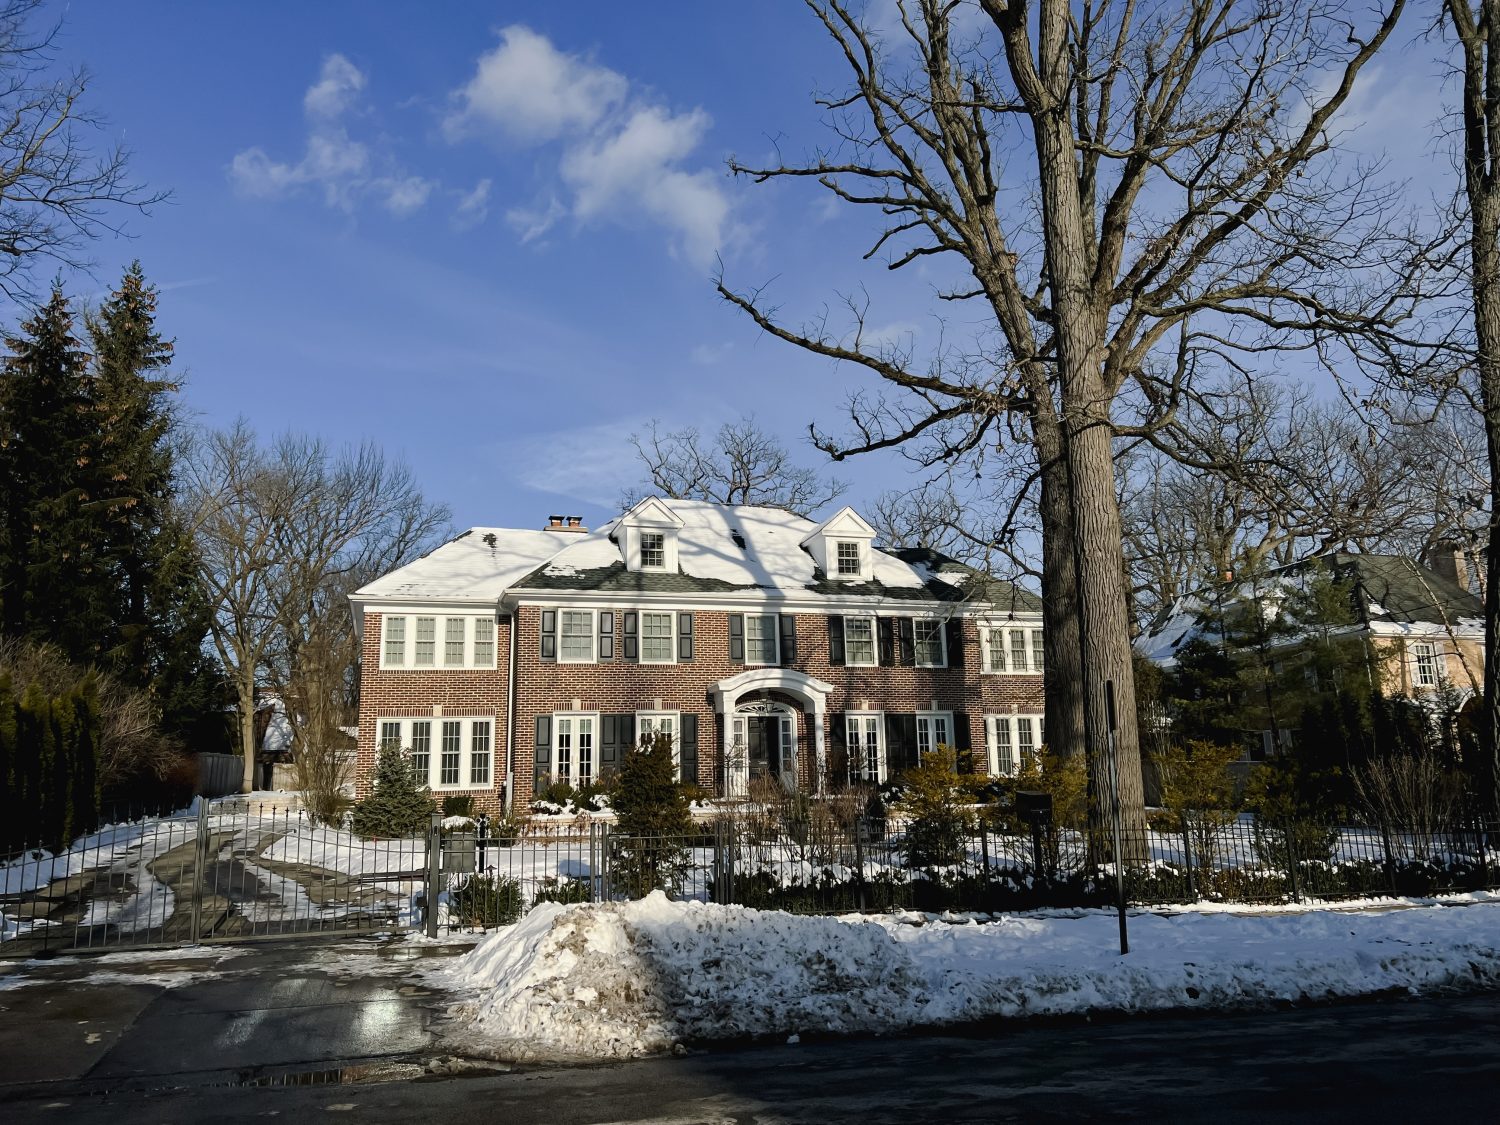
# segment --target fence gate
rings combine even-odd
[[[0,867],[0,956],[28,956],[51,951],[375,932],[415,923],[427,865],[427,838],[421,835],[391,840],[364,840],[344,830],[313,824],[305,811],[229,798],[198,802],[195,809],[171,816],[106,827],[55,855],[38,848]]]

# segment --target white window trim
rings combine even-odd
[[[579,787],[577,730],[573,731],[574,742],[570,749],[570,771],[567,777],[558,776],[557,768],[558,758],[559,720],[570,720],[587,719],[592,720],[591,772],[589,782],[597,781],[600,775],[601,731],[600,713],[592,711],[570,711],[553,712],[552,719],[551,765],[550,774],[552,782],[565,781],[574,788]]]
[[[877,619],[874,615],[858,614],[844,614],[843,618],[844,624],[844,664],[849,667],[875,667],[879,665],[880,650],[879,629]],[[867,620],[870,624],[871,654],[872,660],[855,662],[851,657],[849,622],[854,620]]]
[[[598,622],[597,611],[590,609],[570,609],[558,608],[556,620],[556,662],[562,664],[591,664],[598,663],[598,639],[597,632]],[[566,657],[564,653],[564,641],[563,620],[566,613],[579,613],[588,615],[589,625],[586,635],[589,643],[589,653],[586,658]]]
[[[665,571],[667,567],[667,535],[665,531],[640,530],[640,570],[645,571]],[[649,536],[656,536],[660,538],[661,562],[653,564],[646,561],[646,552],[648,548],[645,539]]]
[[[914,665],[920,668],[948,668],[948,653],[946,641],[947,625],[941,618],[913,618],[912,622],[913,638],[913,650],[912,654]],[[917,659],[918,645],[916,634],[917,624],[930,624],[936,626],[941,656],[938,663],[922,663]]]
[[[1045,669],[1035,668],[1036,639],[1044,633],[1040,626],[1001,622],[997,623],[982,623],[979,627],[981,647],[981,675],[1007,675],[1041,677],[1045,674]],[[1025,650],[1027,658],[1027,667],[1023,670],[1017,670],[1012,667],[1011,633],[1015,631],[1025,632],[1026,636]],[[1003,643],[1000,647],[1004,657],[1004,668],[992,668],[992,649],[991,631],[1001,631]]]
[[[638,614],[636,620],[637,663],[645,665],[671,665],[677,663],[678,627],[677,614],[673,611],[651,609],[634,611]],[[647,659],[645,653],[645,640],[644,619],[648,616],[667,616],[670,621],[669,632],[667,638],[669,655],[668,659]]]
[[[921,728],[924,721],[930,723],[935,719],[941,719],[946,721],[948,737],[945,742],[931,737],[931,750],[936,750],[939,745],[947,745],[950,749],[954,749],[955,735],[954,713],[947,710],[928,710],[915,712],[917,728],[917,744],[920,755],[921,735]]]
[[[833,560],[836,579],[844,581],[856,581],[863,577],[866,570],[864,560],[865,548],[858,539],[833,539]],[[846,546],[854,547],[854,557],[855,569],[851,573],[843,570],[841,549]]]
[[[497,782],[497,751],[496,744],[499,722],[496,716],[424,716],[406,717],[378,716],[375,724],[377,752],[383,745],[382,732],[385,724],[397,724],[401,730],[400,744],[404,754],[412,746],[412,727],[414,723],[430,723],[431,731],[427,776],[417,780],[434,792],[455,792],[460,791],[489,792],[495,789]],[[454,784],[440,784],[441,768],[443,723],[460,723],[459,782]],[[467,780],[471,775],[473,763],[473,728],[475,723],[488,723],[490,727],[489,746],[489,783],[474,783]]]
[[[493,670],[497,667],[499,631],[493,614],[445,613],[435,611],[388,614],[382,615],[379,656],[379,670],[430,672],[450,672],[468,670]],[[435,620],[434,663],[416,664],[416,623],[417,618],[431,618]],[[460,618],[464,623],[463,664],[446,664],[447,621]],[[386,630],[389,622],[400,619],[404,624],[403,660],[399,664],[387,660]],[[475,659],[475,640],[478,630],[476,621],[487,620],[492,623],[490,639],[491,656],[488,662],[478,663]]]
[[[1043,726],[1043,714],[1039,712],[1020,712],[1016,713],[989,713],[984,716],[984,724],[986,751],[986,764],[989,775],[993,777],[1013,777],[1018,776],[1024,764],[1017,720],[1026,719],[1031,720],[1033,740],[1031,750],[1034,755],[1039,754],[1045,745],[1045,734]],[[1010,745],[1013,767],[1009,772],[1001,772],[998,757],[999,748],[997,719],[1009,722]]]
[[[778,614],[770,613],[756,613],[746,612],[740,616],[743,626],[744,662],[747,666],[766,667],[775,667],[780,665],[780,618]],[[769,638],[772,651],[772,658],[768,660],[756,660],[751,658],[749,623],[751,619],[762,619],[768,622],[770,631]]]
[[[647,731],[645,727],[647,723],[659,722],[664,719],[671,720],[672,754],[674,780],[681,780],[680,742],[681,722],[681,712],[673,710],[644,710],[635,712],[637,744]]]
[[[853,768],[856,751],[862,758],[866,751],[866,743],[862,737],[856,740],[850,728],[852,723],[874,720],[877,739],[876,744],[876,784],[883,784],[887,779],[887,750],[885,738],[885,713],[881,711],[844,712],[845,736],[845,749],[848,760],[846,772],[849,782],[857,779]],[[857,780],[866,782],[870,780],[862,768],[858,773]],[[851,743],[856,745],[851,752]]]
[[[1443,656],[1436,642],[1426,641],[1413,642],[1411,649],[1412,685],[1416,688],[1434,688],[1440,685],[1445,672]],[[1424,651],[1431,661],[1432,678],[1430,682],[1424,681],[1422,674]]]

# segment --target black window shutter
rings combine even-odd
[[[698,715],[693,713],[682,713],[679,717],[679,752],[681,769],[680,780],[690,784],[698,784]]]
[[[947,667],[960,668],[964,666],[963,619],[955,615],[948,620],[945,625],[947,654]]]
[[[678,650],[677,657],[679,662],[691,662],[694,658],[694,614],[689,612],[678,613],[677,621],[678,643]]]
[[[847,780],[849,773],[849,766],[847,750],[847,721],[845,713],[835,712],[828,715],[829,729],[829,754],[828,767],[831,777],[837,777],[841,775]]]
[[[537,715],[535,721],[534,762],[534,791],[540,784],[542,779],[550,774],[551,766],[551,733],[552,715]]]
[[[615,615],[613,611],[600,611],[598,630],[599,635],[598,660],[612,660],[614,656],[614,625]]]
[[[954,713],[953,718],[953,742],[959,772],[974,772],[971,750],[971,735],[969,723],[969,716],[965,713]]]
[[[890,618],[877,618],[878,656],[878,663],[883,666],[892,666],[896,664],[895,641],[895,621]]]
[[[844,624],[842,616],[830,615],[828,619],[829,647],[829,663],[833,666],[841,666],[845,664]]]
[[[599,771],[601,776],[615,771],[619,764],[618,716],[606,714],[600,716],[599,759]]]
[[[541,613],[540,638],[540,659],[547,661],[556,661],[556,611],[543,609]]]
[[[915,665],[914,621],[910,618],[901,618],[897,620],[898,634],[898,663],[902,666],[910,667]]]
[[[743,663],[745,659],[744,616],[736,613],[729,616],[729,655],[732,662]]]
[[[887,762],[887,776],[893,778],[918,764],[918,755],[916,739],[916,715],[887,713],[885,717]]]
[[[623,658],[628,661],[638,661],[638,614],[633,611],[627,611],[622,614],[622,636]]]
[[[794,615],[784,614],[780,616],[780,662],[784,667],[795,663],[797,656],[796,629],[796,619]]]

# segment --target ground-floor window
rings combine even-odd
[[[916,728],[917,748],[920,762],[920,755],[936,750],[939,745],[954,748],[953,727],[953,718],[951,712],[917,712],[916,717]]]
[[[675,711],[641,711],[636,713],[637,742],[660,733],[668,735],[671,739],[671,749],[673,762],[674,778],[681,780],[681,762],[678,732],[679,713]]]
[[[993,776],[1009,777],[1017,775],[1026,764],[1034,760],[1043,740],[1043,717],[1039,714],[1029,715],[990,715],[985,717],[985,724],[989,772]]]
[[[883,739],[884,713],[861,713],[845,715],[846,725],[849,780],[879,783],[885,781],[885,757]]]
[[[565,781],[576,788],[591,784],[595,776],[595,751],[598,716],[592,713],[562,712],[553,715],[553,776],[555,781]]]
[[[449,789],[491,785],[495,726],[492,718],[378,719],[378,744],[381,749],[392,746],[405,750],[418,783],[434,789]]]

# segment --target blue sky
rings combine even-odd
[[[306,429],[339,444],[371,437],[412,465],[426,494],[451,505],[456,525],[540,526],[549,512],[578,512],[596,524],[639,473],[626,437],[652,419],[707,429],[747,412],[813,462],[821,457],[802,441],[809,421],[838,428],[846,394],[869,381],[767,338],[714,294],[710,280],[718,256],[736,287],[768,283],[788,310],[810,314],[838,290],[869,286],[874,331],[921,346],[937,333],[930,278],[895,278],[858,260],[870,237],[871,217],[832,208],[813,185],[756,186],[727,178],[725,157],[768,158],[774,140],[795,154],[824,139],[811,93],[843,84],[842,62],[800,4],[785,0],[733,5],[669,0],[653,4],[457,3],[418,7],[393,2],[212,4],[78,0],[67,6],[59,59],[92,70],[92,103],[133,151],[138,176],[174,199],[129,225],[134,238],[97,245],[98,282],[73,281],[75,292],[96,293],[134,256],[163,291],[161,317],[189,381],[186,404],[210,425],[246,416],[259,430]],[[1421,173],[1438,101],[1429,46],[1419,41],[1373,75],[1358,99],[1359,143]],[[909,480],[907,466],[894,456],[843,465],[855,506]]]

